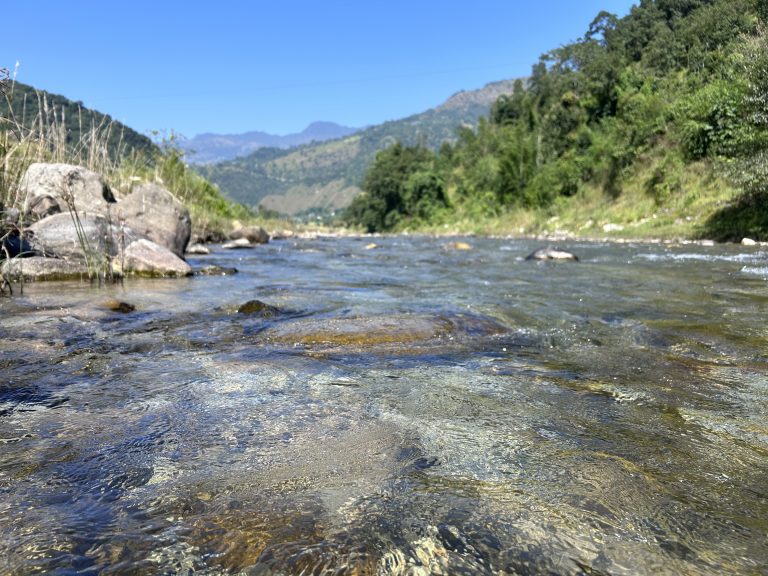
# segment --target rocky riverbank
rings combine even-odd
[[[0,267],[3,277],[12,281],[119,277],[123,275],[174,276],[189,276],[193,271],[183,257],[191,236],[191,219],[188,209],[169,191],[158,183],[138,183],[125,195],[107,186],[102,176],[83,167],[66,164],[35,163],[30,166],[21,181],[19,193],[23,203],[21,211],[8,211],[3,225],[3,243],[4,261]]]
[[[205,238],[192,239],[192,223],[189,210],[162,184],[155,182],[137,182],[125,193],[110,187],[101,175],[81,166],[58,163],[33,163],[20,181],[19,197],[22,201],[21,209],[0,210],[0,273],[3,283],[49,280],[112,279],[127,276],[160,277],[180,277],[192,275],[194,271],[184,258],[187,253],[206,254]],[[261,227],[236,224],[223,246],[230,248],[248,248],[269,242],[271,236]],[[293,233],[279,232],[276,237],[285,238]]]

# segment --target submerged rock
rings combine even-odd
[[[121,259],[116,257],[112,262],[118,269],[123,268],[122,272],[145,276],[155,277],[180,276],[188,276],[192,274],[192,269],[190,265],[166,248],[146,239],[140,239],[131,243],[126,249]]]
[[[487,336],[504,332],[505,328],[499,323],[491,318],[461,315],[450,316],[419,314],[397,314],[380,316],[333,318],[329,319],[305,319],[279,324],[267,329],[263,334],[270,342],[315,347],[374,348],[378,347],[389,348],[408,347],[420,344],[442,345],[455,343],[460,339],[478,336]]]
[[[555,248],[547,247],[538,249],[526,256],[525,260],[568,260],[579,261],[579,258],[574,254],[568,251],[562,250]]]
[[[471,250],[472,246],[469,243],[461,241],[457,241],[455,242],[451,242],[444,245],[444,248],[448,250],[457,250],[462,251]]]
[[[136,310],[135,305],[128,303],[115,299],[110,299],[103,303],[105,307],[113,312],[126,313],[132,312]]]
[[[251,300],[242,305],[238,308],[237,312],[241,314],[252,315],[257,315],[261,317],[270,318],[275,317],[281,313],[280,309],[258,300]]]
[[[227,249],[242,249],[253,248],[253,244],[246,238],[240,238],[233,241],[222,244],[222,248]]]
[[[237,268],[231,267],[223,267],[215,265],[210,265],[194,271],[194,275],[199,276],[225,276],[237,274],[238,272]]]

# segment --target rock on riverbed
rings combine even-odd
[[[192,269],[190,265],[166,248],[155,243],[150,240],[142,238],[131,243],[126,249],[122,257],[125,269],[137,275],[160,276],[187,276],[192,275]],[[113,264],[119,271],[121,263],[116,259]]]
[[[574,254],[568,251],[550,247],[537,249],[526,257],[525,260],[566,260],[579,261],[579,258]]]
[[[483,316],[459,314],[452,315],[412,314],[392,314],[375,316],[322,319],[304,319],[276,324],[260,334],[268,343],[302,348],[312,351],[338,351],[351,352],[375,349],[392,352],[417,353],[420,349],[447,346],[476,337],[487,337],[506,332],[507,328],[494,319]]]

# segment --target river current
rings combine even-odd
[[[34,284],[0,302],[0,574],[410,574],[764,574],[768,572],[768,255],[762,247],[581,243],[561,244],[581,257],[579,262],[531,262],[522,258],[541,244],[530,240],[464,239],[472,249],[459,250],[443,237],[285,239],[255,248],[189,258],[192,266],[235,266],[239,274],[170,280],[135,280],[100,288],[78,283]],[[115,311],[115,300],[135,306]]]

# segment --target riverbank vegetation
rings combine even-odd
[[[678,236],[709,237],[719,240],[768,239],[768,8],[763,0],[643,0],[622,19],[604,11],[596,16],[583,38],[542,55],[528,79],[516,81],[512,94],[501,96],[476,128],[460,128],[456,144],[445,144],[437,152],[396,144],[380,153],[364,179],[363,191],[346,211],[345,222],[372,232],[413,230],[494,233],[557,233],[590,236],[618,235],[639,237]]]
[[[125,194],[139,182],[159,182],[170,190],[190,211],[193,222],[193,232],[198,238],[221,239],[230,231],[235,220],[246,223],[256,220],[255,216],[245,207],[227,200],[212,183],[187,167],[174,135],[167,137],[157,134],[155,140],[139,134],[108,116],[83,107],[80,103],[15,82],[7,70],[0,69],[0,205],[3,210],[21,209],[24,200],[20,193],[20,181],[29,166],[35,162],[56,162],[80,165],[100,174],[114,191]]]

